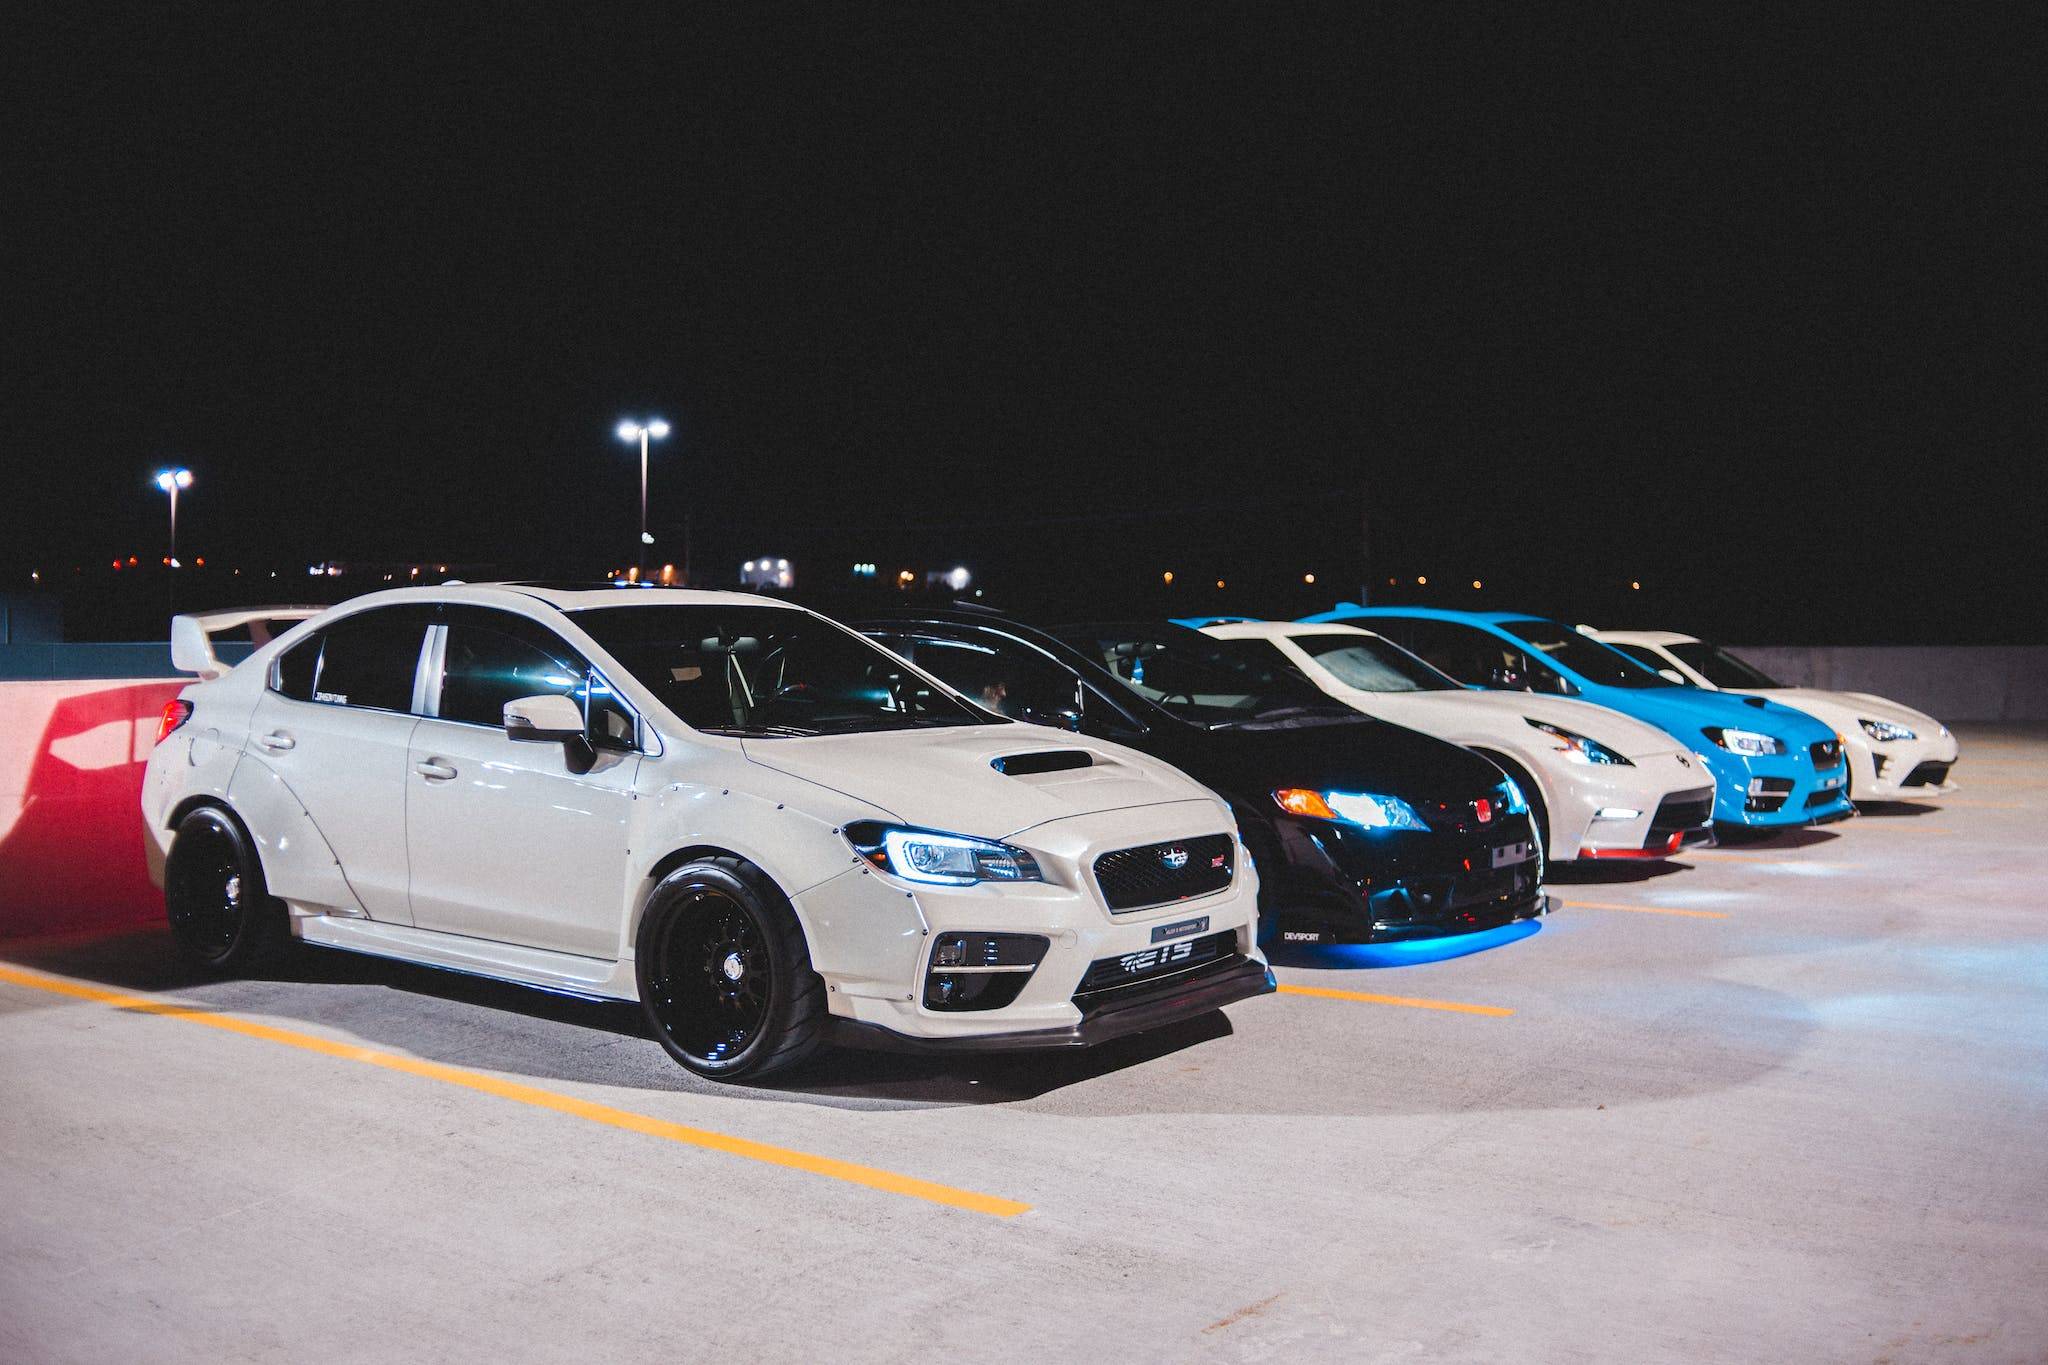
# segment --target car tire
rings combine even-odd
[[[164,881],[167,918],[179,954],[188,964],[218,975],[245,972],[273,958],[288,939],[288,912],[283,903],[270,895],[259,857],[247,832],[231,814],[216,807],[200,807],[179,821],[165,864]]]
[[[828,1020],[824,984],[813,968],[803,930],[788,899],[769,877],[742,859],[723,855],[691,862],[664,877],[652,892],[636,940],[636,975],[643,1014],[652,1033],[674,1060],[701,1077],[732,1081],[760,1078],[796,1065],[820,1043]]]

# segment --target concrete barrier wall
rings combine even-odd
[[[1945,722],[2000,721],[2048,721],[2048,646],[1842,646],[1730,646],[1733,651],[1785,684],[1878,694],[1913,707]]]
[[[148,680],[0,681],[0,937],[107,930],[162,919],[162,900],[148,879],[139,802],[144,768],[164,707],[191,679],[161,678]]]

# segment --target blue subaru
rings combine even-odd
[[[1716,780],[1715,820],[1728,825],[1774,827],[1824,822],[1852,815],[1839,736],[1804,712],[1754,696],[1743,697],[1674,683],[1616,650],[1557,621],[1506,612],[1472,612],[1413,607],[1371,607],[1342,602],[1333,610],[1302,618],[1314,622],[1339,621],[1367,625],[1466,685],[1567,695],[1603,705],[1665,730],[1698,755]]]

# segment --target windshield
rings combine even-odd
[[[1345,686],[1363,691],[1381,693],[1462,690],[1458,683],[1419,658],[1387,640],[1378,637],[1343,633],[1292,635],[1292,643],[1307,654]]]
[[[1194,630],[1172,625],[1106,625],[1062,628],[1060,637],[1092,660],[1098,661],[1125,687],[1184,720],[1206,726],[1360,720],[1358,714],[1327,697],[1279,658],[1270,663],[1242,656]]]
[[[1563,667],[1595,684],[1625,688],[1658,688],[1678,685],[1639,664],[1620,652],[1556,621],[1531,618],[1502,621],[1501,627]]]
[[[1676,657],[1719,689],[1775,689],[1783,685],[1721,647],[1700,642],[1667,645],[1667,649]]]
[[[947,696],[901,659],[829,621],[800,610],[764,607],[675,605],[595,608],[571,613],[572,619],[688,726],[710,733],[771,737],[789,737],[931,726],[993,723],[993,719]]]

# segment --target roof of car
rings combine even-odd
[[[1649,631],[1597,630],[1594,636],[1603,642],[1629,644],[1644,646],[1663,646],[1699,643],[1698,637],[1672,631]]]
[[[555,582],[502,581],[470,583],[451,582],[439,585],[386,589],[351,602],[390,604],[412,601],[437,602],[472,602],[504,605],[507,595],[537,600],[566,613],[596,607],[624,607],[694,605],[726,605],[798,610],[793,604],[755,593],[733,591],[644,587],[622,587],[600,581],[586,585]]]
[[[1514,622],[1547,619],[1535,613],[1511,611],[1472,611],[1416,606],[1365,606],[1347,602],[1338,604],[1329,611],[1299,618],[1304,622],[1313,623],[1341,622],[1360,617],[1401,617],[1419,619],[1431,619],[1499,626]]]
[[[1299,638],[1315,635],[1374,635],[1364,628],[1340,622],[1249,621],[1232,621],[1202,627],[1204,633],[1220,639],[1258,639]]]

